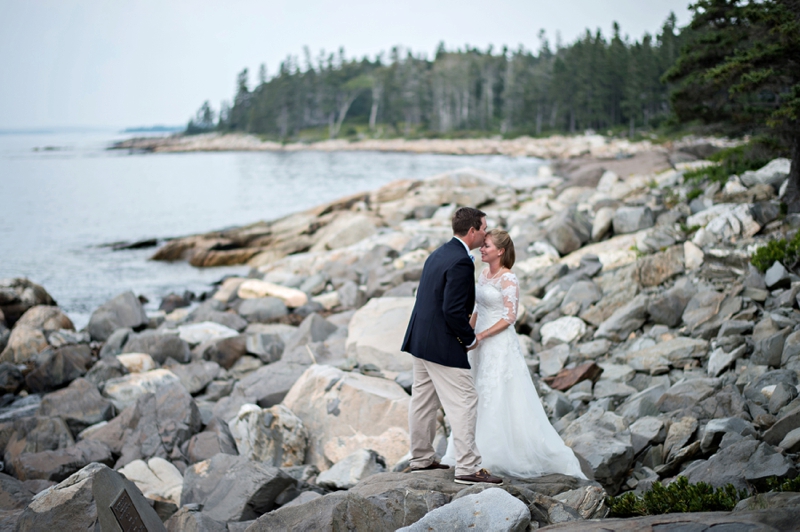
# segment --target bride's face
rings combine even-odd
[[[480,249],[481,259],[484,263],[491,264],[495,261],[500,260],[501,257],[504,251],[503,249],[498,249],[494,244],[491,238],[488,234],[485,239],[483,244]]]

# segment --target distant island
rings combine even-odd
[[[123,130],[122,129],[122,133],[169,133],[183,131],[185,130],[185,126],[175,126],[155,125],[153,126],[146,126],[130,127]]]

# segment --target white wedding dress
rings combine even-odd
[[[581,478],[586,478],[573,451],[565,444],[548,419],[532,381],[513,325],[516,320],[519,295],[519,285],[515,274],[508,272],[495,279],[488,278],[488,268],[480,274],[476,289],[477,333],[487,329],[503,318],[511,325],[501,332],[482,341],[476,349],[469,352],[469,359],[478,396],[476,443],[482,458],[482,466],[494,474],[519,478],[532,478],[552,473],[559,473]],[[442,463],[455,466],[455,454],[451,435]]]

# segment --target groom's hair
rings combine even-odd
[[[463,236],[467,234],[470,228],[480,229],[482,223],[482,219],[487,215],[485,213],[477,209],[469,207],[461,207],[454,212],[452,219],[452,225],[453,233],[458,236]]]

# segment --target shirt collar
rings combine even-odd
[[[470,250],[466,243],[458,237],[456,236],[453,237],[458,240],[464,247],[468,255],[472,256],[470,252]]]

